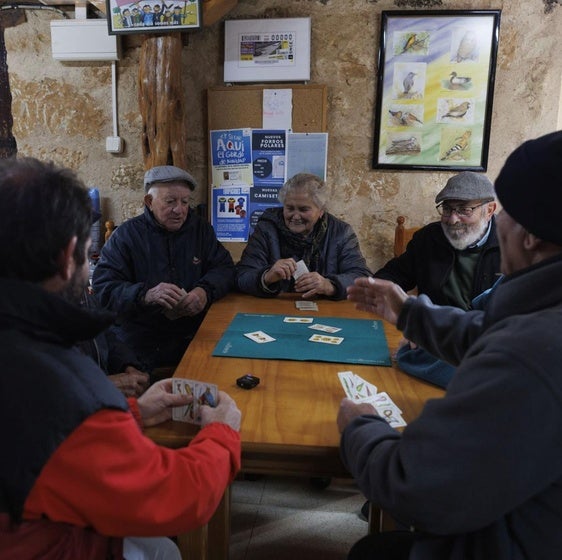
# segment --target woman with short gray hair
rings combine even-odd
[[[360,249],[358,239],[350,225],[325,211],[329,194],[325,184],[316,174],[299,173],[288,180],[279,191],[278,199],[284,206],[266,209],[259,219],[237,266],[237,286],[240,291],[262,297],[274,297],[283,292],[296,292],[307,298],[322,296],[334,299],[346,299],[346,287],[351,285],[355,278],[371,275]]]

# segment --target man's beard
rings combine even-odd
[[[444,234],[452,246],[458,250],[463,250],[475,244],[482,239],[488,227],[488,222],[483,218],[474,224],[467,224],[462,222],[452,225],[441,223]]]
[[[77,267],[66,286],[61,292],[61,296],[68,301],[75,304],[80,304],[85,289],[89,282],[88,276],[84,271],[84,267]]]

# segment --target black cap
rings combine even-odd
[[[558,131],[523,143],[508,157],[495,182],[495,189],[499,201],[508,214],[528,231],[543,240],[562,246],[562,227],[560,217],[560,210],[562,203],[562,132]]]

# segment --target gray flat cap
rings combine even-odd
[[[197,184],[192,175],[183,169],[173,166],[157,166],[146,171],[144,178],[144,184],[145,192],[147,192],[152,184],[157,183],[165,183],[179,181],[187,183],[187,185],[192,191],[196,188]]]
[[[436,196],[435,201],[437,204],[445,200],[463,200],[467,201],[472,200],[490,201],[495,199],[494,187],[491,181],[484,175],[468,171],[464,171],[450,178],[443,189]]]

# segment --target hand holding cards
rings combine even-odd
[[[184,394],[193,397],[192,402],[182,407],[175,407],[172,412],[172,419],[176,421],[198,424],[201,424],[200,411],[200,405],[208,405],[214,408],[217,404],[218,390],[216,385],[193,380],[177,378],[172,378],[172,388],[174,394]]]
[[[359,376],[350,371],[338,372],[338,376],[348,398],[358,402],[371,404],[376,410],[378,415],[388,422],[394,428],[406,426],[406,423],[402,416],[402,412],[395,404],[386,392],[378,392],[377,387],[371,384]]]

